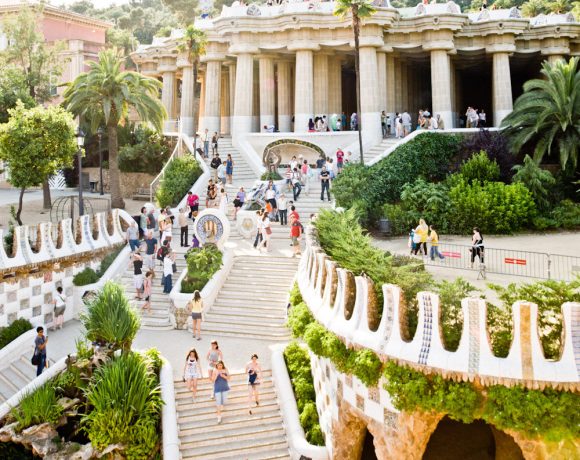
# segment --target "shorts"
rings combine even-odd
[[[64,314],[66,307],[64,304],[63,306],[59,306],[55,307],[54,312],[55,317],[58,317]]]
[[[191,316],[193,320],[198,320],[202,319],[202,313],[194,312],[193,313],[192,311]]]
[[[293,236],[292,238],[292,242],[293,246],[298,246],[299,244],[299,242],[298,237]]]
[[[144,257],[145,266],[148,268],[153,269],[155,268],[155,263],[154,254],[146,254]]]
[[[337,168],[342,168],[343,166],[343,162],[337,162]]]
[[[215,395],[216,405],[225,405],[225,404],[227,401],[227,391],[223,391],[225,392],[216,392]]]
[[[134,287],[137,289],[141,289],[143,288],[144,280],[143,274],[135,274],[134,277]]]
[[[403,126],[404,129],[408,131],[412,130],[411,129],[411,124],[409,123],[404,123]]]

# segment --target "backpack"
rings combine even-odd
[[[156,260],[163,261],[168,252],[168,250],[166,246],[162,246],[158,249],[156,257],[158,259]]]

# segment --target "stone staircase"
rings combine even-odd
[[[386,150],[396,145],[401,140],[394,137],[390,137],[383,139],[381,143],[365,151],[364,152],[364,160],[365,164],[369,164],[373,160],[380,155]]]
[[[30,346],[23,346],[20,354],[15,354],[10,362],[5,362],[1,363],[0,374],[0,403],[3,403],[23,388],[36,377],[36,367],[31,364],[30,360],[34,351],[34,346],[31,340]],[[55,363],[49,356],[48,361],[50,366]]]
[[[226,459],[235,460],[259,460],[290,459],[289,451],[282,417],[278,405],[270,371],[264,370],[260,387],[260,406],[252,406],[252,416],[248,412],[248,393],[247,376],[243,374],[232,374],[228,399],[223,412],[221,424],[217,424],[215,401],[210,399],[212,392],[212,383],[206,378],[198,381],[197,402],[193,403],[192,394],[181,380],[175,382],[175,390],[181,454],[181,459],[212,460]],[[207,377],[207,373],[204,369],[204,376]]]
[[[285,325],[287,306],[287,296],[298,265],[298,259],[263,255],[236,257],[227,278],[211,308],[206,312],[202,327],[202,335],[206,334],[233,337],[248,338],[249,333],[254,340],[267,340],[271,341],[288,340],[290,336],[289,332]]]

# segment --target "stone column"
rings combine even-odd
[[[167,119],[164,126],[164,131],[169,131],[174,129],[174,121],[173,117],[174,113],[174,107],[176,87],[176,79],[175,74],[176,68],[174,62],[170,61],[165,58],[162,58],[162,62],[159,70],[162,75],[162,103],[167,113]]]
[[[402,111],[406,111],[410,113],[411,111],[409,101],[409,88],[408,73],[407,71],[408,67],[406,62],[401,62],[401,99]]]
[[[342,114],[342,61],[340,57],[332,56],[329,59],[328,67],[329,77],[328,83],[329,91],[329,101],[328,106],[329,114]]]
[[[197,132],[202,133],[204,128],[203,123],[204,123],[205,105],[205,90],[206,82],[205,73],[199,73],[198,75],[200,82],[200,86],[199,109],[198,117]]]
[[[274,61],[272,57],[266,56],[261,56],[259,60],[259,87],[260,119],[259,131],[261,132],[266,124],[268,126],[275,124],[275,84]]]
[[[392,53],[388,53],[386,59],[386,111],[390,118],[391,124],[391,133],[394,133],[394,123],[396,108],[395,71],[395,59]]]
[[[385,111],[386,114],[388,104],[387,101],[387,60],[385,52],[377,52],[377,61],[378,83],[378,101],[379,111]]]
[[[379,102],[378,98],[379,94],[379,90],[376,48],[371,46],[365,46],[360,48],[360,100],[361,111],[360,118],[363,140],[367,144],[374,144],[379,142],[382,138],[382,132],[380,120]]]
[[[217,60],[212,60],[207,62],[206,72],[205,95],[204,129],[208,129],[210,134],[216,132],[220,133],[220,100],[221,78],[221,62]]]
[[[230,134],[232,133],[235,105],[235,96],[236,74],[236,64],[230,61],[228,64],[228,70],[229,86],[228,84],[229,92],[229,105],[230,123],[229,128],[230,126]]]
[[[300,49],[296,51],[295,90],[295,115],[294,132],[304,132],[308,131],[308,122],[313,116],[314,109],[313,104],[313,51],[310,49]]]
[[[548,56],[548,62],[553,65],[554,64],[558,61],[560,60],[564,60],[564,56],[557,54],[553,54]]]
[[[260,121],[260,93],[259,74],[259,70],[258,66],[254,66],[253,83],[253,91],[252,128],[252,132],[261,132]]]
[[[291,82],[290,61],[277,61],[277,85],[278,91],[277,95],[278,103],[278,130],[281,132],[291,132],[291,127],[292,111],[291,107],[292,101]]]
[[[180,108],[180,114],[181,132],[189,136],[193,136],[193,118],[194,98],[193,75],[193,67],[188,63],[182,67],[181,103]]]
[[[493,74],[492,78],[493,96],[493,106],[494,126],[500,126],[502,121],[513,109],[513,105],[510,68],[509,57],[509,53],[505,52],[498,52],[493,54]]]
[[[314,112],[315,116],[324,115],[328,116],[329,110],[328,106],[329,98],[329,68],[328,55],[323,53],[317,53],[314,57]]]
[[[235,77],[236,77],[235,87],[234,118],[232,126],[232,135],[234,136],[251,132],[252,122],[253,98],[253,55],[248,53],[238,54]]]
[[[220,121],[221,133],[225,134],[230,132],[230,108],[229,81],[229,77],[227,71],[221,73],[221,89],[220,112]]]
[[[399,58],[395,58],[395,112],[401,113],[403,109],[402,106],[402,75],[401,62]]]
[[[449,56],[446,50],[435,49],[431,51],[431,81],[432,103],[432,116],[440,115],[444,122],[446,129],[453,128],[452,110],[451,103],[451,86],[450,63]]]

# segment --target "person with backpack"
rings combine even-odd
[[[291,222],[290,230],[290,234],[293,250],[293,258],[298,256],[301,254],[300,247],[300,243],[299,241],[302,234],[302,225],[297,217],[293,214],[291,214],[290,222]]]
[[[46,348],[48,340],[48,337],[44,335],[44,328],[40,326],[36,328],[37,334],[34,341],[35,346],[33,356],[31,361],[33,365],[36,365],[37,369],[36,375],[39,376],[47,366],[47,352]]]

